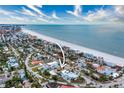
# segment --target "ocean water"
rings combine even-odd
[[[93,49],[108,53],[116,56],[123,57],[124,59],[124,25],[112,25],[108,24],[110,25],[28,25],[24,27],[27,29],[29,29],[34,31],[38,33],[39,33],[52,37],[69,42],[82,46]]]

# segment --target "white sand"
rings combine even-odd
[[[25,29],[23,29],[23,32],[33,35],[34,35],[41,39],[54,43],[59,43],[60,45],[69,47],[74,50],[79,50],[81,52],[90,53],[88,54],[93,54],[95,56],[99,57],[103,57],[105,61],[109,62],[122,66],[124,66],[124,58],[119,57],[115,56],[105,53],[95,50],[81,46],[74,44],[64,41],[57,39],[47,36],[43,35],[33,31]]]

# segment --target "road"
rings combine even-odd
[[[124,76],[121,77],[116,80],[116,82],[112,81],[111,81],[107,83],[101,83],[93,80],[89,77],[85,75],[83,75],[83,78],[86,80],[87,84],[91,83],[96,87],[100,87],[101,86],[106,88],[110,86],[114,86],[116,84],[120,84],[118,85],[122,84],[121,87],[124,87]],[[33,53],[31,54],[29,54],[26,59],[24,63],[25,63],[27,69],[31,74],[32,72],[32,75],[38,78],[44,78],[42,76],[37,73],[32,71],[32,68],[28,66],[29,60],[31,56]],[[12,49],[12,50],[17,58],[19,55],[15,49],[10,45]],[[82,85],[81,83],[80,85]],[[40,83],[40,82],[39,81],[39,83]],[[83,83],[83,85],[84,85],[84,84]]]
[[[44,78],[42,76],[37,73],[32,71],[32,68],[29,67],[28,64],[30,58],[32,54],[29,54],[26,59],[24,63],[25,63],[27,70],[31,73],[33,73],[31,74],[38,78]]]
[[[24,62],[28,71],[35,77],[40,78],[40,79],[43,78],[42,76],[37,73],[32,71],[32,67],[31,69],[28,65],[29,61],[30,58],[33,53],[31,54],[29,54]],[[19,55],[15,49],[10,45],[10,46],[12,49],[12,50],[17,58],[18,58]],[[39,83],[40,85],[40,81],[38,81]]]

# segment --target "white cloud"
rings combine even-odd
[[[123,16],[124,16],[124,5],[117,5],[119,6],[114,6],[115,12],[120,15]]]
[[[0,20],[3,20],[3,18],[5,22],[7,22],[11,20],[11,21],[18,20],[22,20],[22,18],[17,16],[15,12],[8,11],[3,9],[0,9]]]
[[[60,19],[56,14],[55,10],[54,12],[53,10],[52,17],[52,18],[56,19]]]
[[[93,11],[89,11],[86,16],[83,17],[84,19],[91,22],[96,21],[101,21],[105,19],[109,16],[108,11],[109,10],[98,9],[100,10]]]
[[[103,7],[94,11],[90,11],[89,9],[89,12],[85,15],[87,16],[83,16],[83,19],[90,22],[119,22],[124,21],[123,18],[124,20],[124,6],[112,6],[112,8],[103,9]]]
[[[73,15],[72,17],[68,16],[65,16],[61,17],[57,16],[57,13],[59,12],[53,11],[51,15],[47,15],[42,12],[42,7],[44,6],[38,6],[40,5],[36,6],[36,5],[34,6],[30,5],[26,7],[21,7],[21,9],[12,11],[6,10],[2,8],[0,8],[0,23],[5,21],[7,24],[7,22],[14,23],[42,23],[40,24],[45,23],[49,23],[53,24],[51,23],[58,24],[56,23],[65,24],[79,24],[86,23],[90,23],[94,22],[92,23],[98,22],[96,23],[105,22],[124,22],[124,6],[111,6],[111,8],[106,8],[102,7],[99,9],[90,11],[89,9],[88,13],[82,15],[82,9],[80,5],[74,7],[74,11],[67,11],[65,12],[69,15]]]
[[[10,18],[21,21],[25,21],[26,20],[22,17],[10,15],[9,18]]]
[[[79,19],[74,19],[80,22],[78,23],[89,22],[124,22],[124,5],[120,6],[122,5],[115,6],[111,6],[111,8],[109,7],[110,8],[105,8],[105,10],[103,5],[100,9],[92,10],[93,11],[89,10],[87,14],[86,12],[86,15],[82,15],[82,9],[80,5],[77,6],[75,6],[74,11],[66,11],[67,13],[72,15],[78,18]]]
[[[0,14],[3,15],[10,15],[15,14],[15,13],[5,10],[4,10],[0,8]]]
[[[36,6],[32,5],[27,5],[27,7],[31,9],[37,13],[41,16],[48,16],[46,15],[37,8]]]
[[[77,17],[80,17],[82,13],[82,10],[81,5],[75,5],[74,7],[74,11],[66,11],[67,13],[73,15]]]
[[[52,17],[48,16],[45,14],[40,10],[42,7],[41,5],[27,5],[27,7],[37,13],[37,16],[35,18],[37,19],[38,18],[43,21],[45,22],[49,22],[51,18]],[[40,8],[40,9],[39,10],[39,8]]]
[[[19,11],[20,10],[14,10],[13,12],[2,9],[0,9],[0,23],[22,23],[23,24],[28,23],[26,24],[31,23],[44,23],[45,21],[45,23],[49,21],[43,18],[37,14],[36,14],[30,10],[24,7]],[[28,16],[23,16],[26,15]]]
[[[35,14],[31,11],[30,10],[25,8],[24,6],[21,12],[23,14],[32,16],[36,16],[36,14]]]

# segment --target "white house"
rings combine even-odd
[[[59,67],[59,63],[56,61],[52,61],[54,62],[47,63],[48,67],[49,65],[51,69],[55,69]]]
[[[67,70],[63,70],[61,73],[61,76],[66,80],[67,80],[75,79],[79,76],[73,72],[71,72]]]
[[[57,75],[55,71],[53,70],[52,70],[48,72],[52,75]]]
[[[26,80],[26,78],[24,70],[22,69],[23,70],[19,70],[19,73],[20,77],[22,80]]]
[[[8,48],[8,47],[5,46],[4,49],[6,51],[10,50]]]
[[[115,72],[115,73],[112,74],[112,77],[115,78],[119,77],[119,74]]]
[[[16,58],[12,57],[9,57],[8,63],[8,67],[13,67],[18,68],[19,66],[18,62],[17,62]]]

